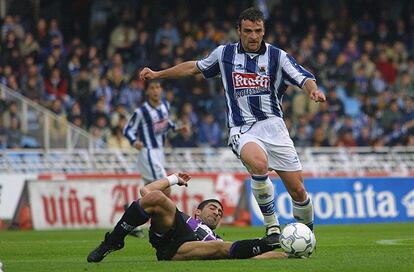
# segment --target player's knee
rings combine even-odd
[[[251,162],[249,166],[251,170],[252,174],[263,175],[268,173],[268,166],[267,161],[263,160],[258,160]]]
[[[220,242],[215,245],[215,249],[214,254],[216,258],[227,258],[229,256],[229,252],[230,244],[229,244],[226,242]]]
[[[151,191],[145,195],[141,201],[141,202],[145,202],[146,205],[153,206],[159,206],[166,201],[167,196],[166,198],[165,194],[160,191]]]

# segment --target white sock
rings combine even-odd
[[[299,222],[307,225],[310,226],[312,225],[314,220],[314,216],[313,205],[311,200],[308,195],[306,200],[302,202],[297,202],[292,199],[293,215],[297,222]]]
[[[274,187],[271,181],[268,177],[268,175],[251,175],[251,186],[253,194],[257,202],[264,217],[264,224],[266,227],[275,226],[279,226],[279,222],[275,212],[274,200],[275,198]]]

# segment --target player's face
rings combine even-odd
[[[162,93],[162,88],[160,83],[158,82],[153,82],[155,83],[150,83],[147,89],[147,93],[149,101],[155,103],[159,103],[160,99],[161,101]]]
[[[219,204],[214,202],[210,202],[201,210],[196,210],[196,213],[197,217],[201,219],[201,221],[212,229],[215,229],[220,222],[222,218],[223,214],[223,210]]]
[[[255,22],[248,20],[242,20],[240,25],[238,29],[238,33],[243,47],[245,51],[250,52],[256,52],[260,49],[261,43],[263,39],[265,31],[264,30],[264,23],[262,20],[254,21]]]

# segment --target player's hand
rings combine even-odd
[[[134,144],[134,148],[139,151],[143,148],[143,142],[140,141],[136,141]]]
[[[310,99],[316,102],[324,102],[326,101],[326,97],[324,93],[318,89],[314,90],[310,93]]]
[[[188,182],[191,178],[191,177],[188,173],[180,172],[179,173],[175,173],[175,174],[178,178],[178,184],[179,186],[183,186],[187,187],[188,186]]]
[[[185,134],[189,132],[190,130],[189,126],[185,125],[182,126],[177,129],[177,131]]]
[[[157,72],[154,71],[147,67],[146,67],[140,72],[139,76],[141,80],[148,80],[157,78]]]

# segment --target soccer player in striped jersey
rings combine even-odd
[[[275,245],[279,244],[280,227],[275,213],[274,204],[275,195],[273,186],[268,176],[268,170],[274,170],[279,175],[292,199],[293,209],[293,214],[297,221],[307,224],[313,230],[313,207],[304,185],[301,163],[283,120],[282,103],[283,96],[289,85],[296,85],[305,91],[311,100],[318,102],[326,102],[326,97],[317,87],[314,76],[295,61],[295,59],[284,51],[263,41],[265,31],[263,14],[258,8],[249,8],[240,14],[237,31],[240,39],[237,43],[217,46],[206,58],[196,61],[188,61],[167,69],[159,71],[154,71],[147,67],[141,71],[140,76],[143,80],[163,78],[175,78],[202,73],[205,78],[220,76],[224,87],[226,96],[229,133],[229,145],[233,151],[242,161],[251,175],[251,185],[253,193],[264,217],[264,223],[266,227],[266,238],[269,243]]]
[[[161,192],[174,185],[187,186],[191,177],[185,173],[177,173],[148,184],[141,189],[142,197],[131,204],[111,232],[106,233],[104,241],[88,255],[87,262],[100,262],[108,253],[124,248],[124,240],[129,231],[145,223],[151,219],[151,226],[149,232],[149,241],[156,250],[157,260],[195,260],[218,259],[244,259],[249,258],[272,259],[281,259],[289,257],[286,253],[272,251],[276,247],[267,244],[263,239],[240,240],[235,242],[225,242],[214,231],[222,219],[223,213],[223,207],[220,201],[215,199],[208,199],[201,202],[195,211],[194,218],[177,209],[175,203]]]
[[[169,129],[177,130],[184,129],[188,129],[185,127],[177,128],[175,124],[170,118],[170,106],[168,102],[162,99],[162,94],[163,90],[160,81],[156,80],[146,82],[145,93],[147,100],[141,107],[137,108],[124,129],[124,134],[127,138],[132,146],[139,151],[137,165],[140,173],[145,183],[148,183],[166,176],[166,172],[164,166],[164,152],[163,148],[166,134]],[[170,192],[168,188],[166,192],[169,196]]]

